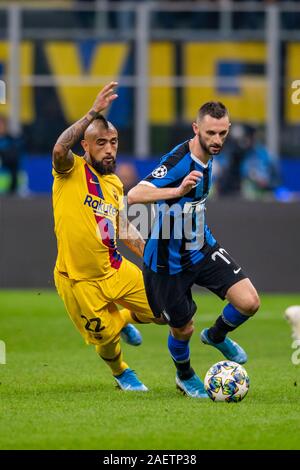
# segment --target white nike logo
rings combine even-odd
[[[99,186],[100,183],[96,181],[94,181],[91,179],[90,178],[90,183],[94,184],[98,184]]]
[[[234,270],[234,274],[238,274],[240,272],[241,268],[241,267],[238,269]]]
[[[170,321],[170,317],[167,313],[165,309],[164,311],[163,309],[162,314],[167,320],[168,321]]]

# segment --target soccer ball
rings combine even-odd
[[[204,381],[205,388],[209,396],[213,401],[234,402],[241,401],[247,394],[249,387],[249,377],[245,369],[238,363],[230,361],[222,361],[213,365],[206,374]]]

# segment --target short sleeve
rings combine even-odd
[[[186,176],[188,172],[188,168],[183,165],[178,160],[175,165],[172,159],[168,159],[155,168],[149,175],[140,182],[140,184],[149,184],[159,188],[167,187],[171,187],[181,183],[182,179]]]
[[[61,172],[56,170],[52,163],[52,175],[54,178],[61,179],[68,177],[74,170],[78,163],[78,160],[82,158],[74,154],[73,155],[74,159],[73,166],[69,169],[67,171]]]

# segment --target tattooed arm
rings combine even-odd
[[[73,167],[74,161],[74,157],[72,151],[70,150],[75,143],[79,140],[88,126],[93,120],[98,113],[92,109],[81,119],[65,130],[59,137],[53,149],[52,160],[54,169],[61,173],[65,172]]]
[[[72,168],[74,161],[74,157],[71,151],[72,146],[77,143],[82,136],[89,125],[96,117],[100,113],[109,106],[109,105],[118,95],[113,93],[114,88],[117,86],[117,82],[111,82],[102,89],[97,96],[93,106],[86,115],[64,131],[59,137],[53,149],[52,159],[54,168],[59,172],[65,172]]]
[[[145,243],[139,231],[135,228],[133,224],[130,223],[125,214],[121,211],[119,215],[118,228],[118,233],[119,237],[128,248],[139,257],[143,257]]]

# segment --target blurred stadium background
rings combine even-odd
[[[295,81],[300,80],[300,1],[294,1],[141,1],[24,1],[0,3],[0,77],[6,86],[6,104],[0,104],[0,156],[1,252],[0,287],[52,287],[52,270],[56,250],[52,227],[51,202],[51,149],[59,134],[68,126],[84,114],[102,85],[114,78],[119,82],[119,98],[111,107],[107,116],[120,131],[119,173],[127,189],[151,170],[161,156],[178,143],[191,135],[191,123],[200,105],[207,100],[221,100],[228,106],[233,124],[231,136],[221,156],[215,159],[215,188],[209,204],[208,218],[218,237],[248,270],[259,288],[266,291],[299,291],[299,260],[293,254],[298,242],[300,227],[300,106]],[[279,270],[272,268],[275,260]]]
[[[0,346],[7,348],[7,365],[1,367],[1,448],[176,449],[246,448],[299,449],[299,367],[291,359],[290,328],[282,316],[287,305],[299,303],[300,269],[299,242],[300,224],[300,90],[300,1],[118,1],[108,0],[28,1],[0,2],[0,192]],[[118,171],[127,189],[148,173],[171,147],[192,136],[191,124],[200,105],[207,100],[221,100],[228,106],[233,124],[230,138],[221,155],[215,159],[214,190],[208,203],[207,218],[215,235],[243,266],[262,295],[262,307],[256,318],[234,335],[248,351],[250,360],[246,367],[252,382],[249,396],[237,407],[222,407],[178,397],[174,385],[174,371],[165,346],[167,329],[142,325],[144,342],[141,352],[125,347],[126,357],[150,388],[150,393],[138,398],[114,392],[109,371],[84,344],[71,324],[54,289],[52,273],[56,255],[51,200],[51,150],[59,134],[88,110],[100,88],[111,79],[119,81],[119,98],[110,108],[107,116],[118,128],[120,135]],[[212,322],[223,305],[215,296],[194,294],[200,311],[195,319],[197,332]],[[222,358],[218,353],[201,346],[196,333],[192,340],[194,366],[203,378],[209,366]]]

